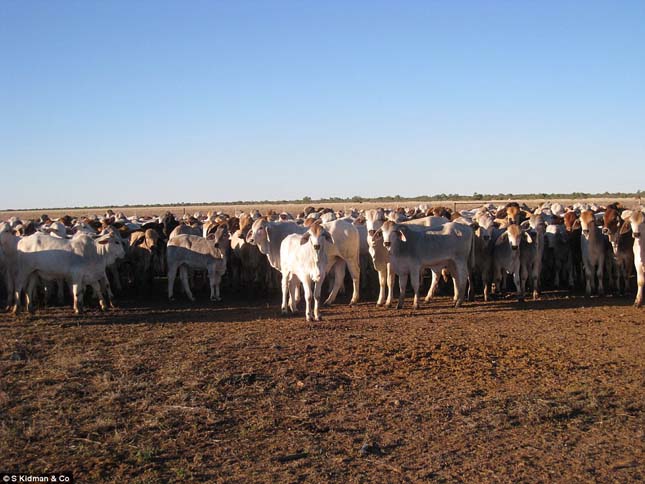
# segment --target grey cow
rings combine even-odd
[[[205,238],[197,235],[180,235],[173,237],[168,241],[167,252],[168,280],[168,300],[174,300],[174,284],[178,270],[185,293],[191,301],[195,300],[190,287],[188,270],[207,270],[210,286],[210,300],[215,301],[221,300],[220,293],[221,279],[226,269],[226,260],[229,243],[229,235],[227,226],[223,224],[218,227],[216,231]]]

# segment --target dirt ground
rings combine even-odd
[[[33,316],[0,315],[0,452],[3,470],[38,473],[71,470],[78,482],[633,482],[645,478],[645,311],[631,307],[631,299],[570,297],[549,292],[540,301],[521,304],[510,300],[471,303],[453,310],[448,297],[440,297],[415,312],[409,306],[401,310],[377,308],[369,301],[350,309],[344,302],[323,310],[324,322],[307,324],[302,317],[279,317],[279,296],[252,302],[239,299],[217,304],[205,301],[168,303],[158,299],[130,299],[106,314],[93,309],[76,318],[69,308],[41,309]]]

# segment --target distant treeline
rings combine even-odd
[[[381,202],[387,203],[400,202],[482,201],[489,200],[522,200],[545,199],[563,199],[582,200],[592,198],[602,198],[606,199],[619,198],[640,198],[645,196],[645,190],[640,190],[630,193],[620,192],[588,193],[584,192],[562,193],[536,193],[528,194],[506,193],[487,194],[475,192],[471,195],[463,195],[454,193],[430,195],[423,195],[412,197],[404,197],[400,195],[376,197],[364,197],[356,195],[351,197],[333,197],[316,199],[306,196],[300,199],[284,200],[260,200],[246,201],[242,200],[221,202],[179,202],[148,204],[128,204],[115,206],[111,208],[129,208],[133,207],[142,208],[167,207],[201,206],[260,205],[309,204],[342,203]],[[67,210],[96,209],[107,208],[103,206],[77,206],[75,207],[56,207],[25,209],[6,209],[5,211]]]

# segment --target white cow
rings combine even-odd
[[[336,220],[321,224],[332,237],[334,242],[328,255],[328,266],[326,270],[326,275],[333,267],[334,273],[334,285],[330,294],[324,304],[330,304],[334,301],[343,283],[346,265],[350,272],[353,283],[353,293],[350,305],[355,304],[359,300],[360,266],[360,245],[358,229],[349,220]],[[247,236],[247,242],[257,245],[261,253],[266,255],[272,267],[281,271],[281,259],[280,246],[285,237],[291,234],[303,234],[309,229],[305,226],[299,225],[293,222],[271,222],[264,219],[258,219],[254,223]]]
[[[624,210],[620,217],[631,225],[632,233],[634,240],[633,248],[635,269],[636,269],[638,289],[634,304],[637,307],[641,307],[643,303],[643,293],[645,285],[645,242],[643,238],[645,231],[645,207],[634,211]]]
[[[321,287],[325,277],[329,256],[334,243],[332,237],[327,230],[323,228],[321,224],[312,224],[304,235],[294,234],[288,235],[282,242],[280,247],[282,280],[282,312],[286,315],[288,302],[290,298],[290,308],[292,312],[296,312],[296,302],[295,295],[297,280],[303,285],[306,308],[306,321],[321,321],[319,309]],[[314,303],[312,311],[312,299]]]
[[[99,299],[101,309],[105,310],[107,306],[104,298],[102,285],[107,281],[105,270],[107,266],[125,255],[123,241],[111,234],[94,240],[91,236],[82,233],[76,234],[72,239],[63,239],[38,233],[21,239],[17,245],[15,278],[14,283],[14,313],[21,311],[21,293],[28,288],[29,281],[35,274],[45,280],[55,280],[62,279],[68,282],[72,287],[74,311],[78,314],[82,309],[84,287],[90,285]],[[27,291],[27,307],[30,309],[31,294]]]
[[[474,252],[473,233],[469,226],[452,223],[448,223],[437,229],[428,228],[421,230],[412,226],[386,221],[374,235],[373,239],[382,241],[390,256],[390,271],[399,276],[400,293],[397,308],[402,308],[409,276],[414,292],[414,309],[418,308],[418,299],[421,273],[425,268],[440,269],[447,267],[453,278],[455,290],[454,298],[455,307],[459,307],[464,300],[469,274],[469,267],[473,264]]]
[[[604,279],[605,258],[608,251],[608,241],[602,234],[601,230],[596,224],[596,217],[593,212],[589,210],[585,210],[580,214],[579,223],[582,230],[581,247],[582,258],[586,281],[586,296],[589,297],[594,291],[596,287],[595,277],[597,277],[597,292],[600,296],[604,295]]]
[[[540,278],[542,270],[542,263],[545,245],[545,238],[546,226],[542,214],[533,214],[522,224],[530,229],[530,240],[527,238],[522,245],[520,254],[521,264],[520,276],[523,292],[526,287],[526,281],[530,278],[533,291],[533,300],[538,300],[540,293]]]

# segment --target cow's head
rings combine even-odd
[[[122,258],[125,257],[125,242],[121,238],[121,237],[111,232],[107,233],[109,234],[100,237],[95,241],[101,249],[98,249],[106,252],[110,257],[110,263]]]
[[[385,220],[385,214],[383,209],[379,208],[380,209],[370,209],[365,212],[365,223],[367,231],[367,242],[369,247],[374,248],[378,244],[382,244],[382,242],[374,240],[375,233],[380,229],[383,224]]]
[[[493,217],[489,213],[485,213],[476,218],[478,219],[470,225],[474,231],[475,235],[482,243],[483,247],[488,247],[493,237],[495,226]]]
[[[257,246],[259,250],[262,254],[268,254],[270,250],[271,230],[270,224],[265,218],[261,218],[254,221],[246,237],[246,242]]]
[[[580,226],[582,230],[583,237],[585,237],[585,239],[589,239],[590,233],[591,231],[595,230],[595,218],[594,213],[590,210],[584,210],[580,215]]]
[[[635,239],[640,241],[645,230],[645,213],[642,208],[638,210],[626,210],[622,212],[621,216],[625,223],[625,224],[629,224],[632,232],[632,235]],[[640,243],[642,244],[642,240]]]
[[[505,232],[496,240],[496,245],[500,245],[506,243],[508,243],[513,251],[519,251],[523,238],[527,243],[532,243],[532,239],[530,235],[527,231],[522,230],[520,226],[516,224],[512,224],[507,227]]]
[[[327,262],[327,246],[334,243],[332,236],[320,223],[315,223],[310,226],[307,232],[303,234],[300,240],[300,244],[309,246],[314,263],[314,266],[311,275],[313,281],[318,282],[322,277],[322,275],[326,268]]]
[[[373,240],[382,240],[383,244],[388,251],[391,252],[396,249],[401,242],[408,242],[405,233],[406,228],[389,220],[383,223],[380,229],[376,231],[373,237]]]
[[[225,243],[229,240],[229,233],[227,224],[222,223],[212,232],[206,237],[212,244],[214,248],[222,250],[226,249]]]

